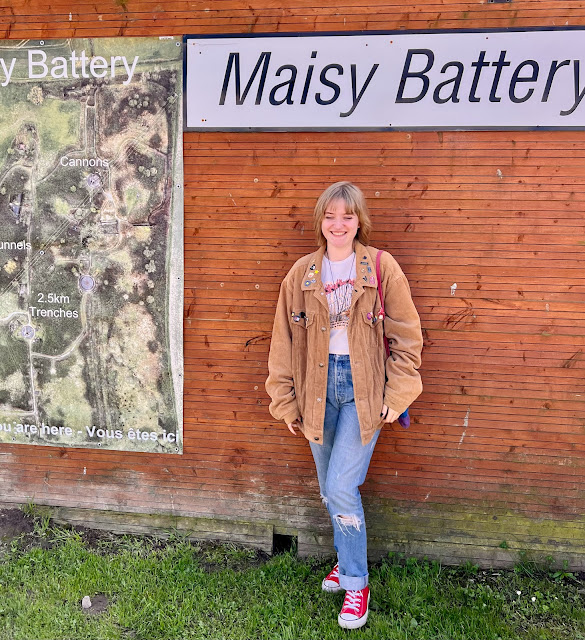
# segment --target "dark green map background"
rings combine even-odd
[[[16,58],[10,81],[0,88],[0,442],[174,453],[182,453],[182,294],[183,290],[182,211],[182,48],[180,39],[118,38],[33,42],[2,41],[1,53],[7,66]],[[31,78],[28,63],[30,50],[44,51],[49,69],[53,60],[68,59],[85,51],[87,61],[99,56],[110,63],[113,56],[125,56],[130,63],[138,56],[131,81],[120,59],[114,61],[115,75],[83,78],[79,63],[63,77]],[[65,74],[63,65],[54,74]]]

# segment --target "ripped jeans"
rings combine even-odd
[[[369,444],[362,446],[358,417],[354,399],[353,385],[349,355],[329,354],[326,413],[324,423],[323,445],[309,441],[315,462],[322,499],[328,510],[332,521],[334,533],[334,544],[338,557],[340,586],[346,590],[359,590],[368,585],[367,546],[366,530],[359,486],[364,482],[374,448],[380,432],[376,432]]]

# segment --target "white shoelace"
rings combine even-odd
[[[358,614],[360,608],[362,597],[362,591],[346,591],[345,602],[344,601],[343,612],[345,613],[350,612],[347,610],[353,610],[354,614]]]

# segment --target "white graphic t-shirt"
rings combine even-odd
[[[326,257],[323,258],[321,274],[322,281],[326,294],[330,312],[330,330],[329,353],[334,354],[349,354],[349,348],[347,334],[347,328],[349,321],[349,313],[356,277],[356,256],[354,252],[349,257],[339,262],[331,261]]]

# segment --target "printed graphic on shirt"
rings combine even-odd
[[[352,295],[355,283],[354,279],[339,279],[334,282],[325,283],[324,287],[326,294],[330,312],[330,328],[335,329],[347,327],[349,320],[349,310],[351,303]]]

